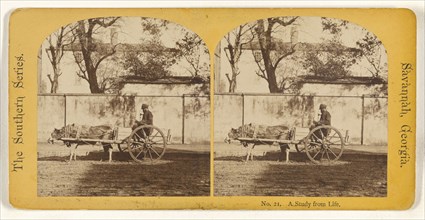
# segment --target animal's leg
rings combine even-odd
[[[252,162],[253,160],[253,153],[252,153],[255,146],[255,144],[253,144],[251,148],[249,150],[249,155]]]
[[[78,145],[79,144],[76,144],[74,150],[73,154],[74,158],[74,161],[76,161],[76,152]]]
[[[75,154],[75,150],[77,146],[76,144],[74,148],[71,143],[70,145],[69,143],[70,152],[70,156],[69,160],[70,162],[74,159],[75,160],[76,159]]]
[[[106,156],[108,157],[108,161],[111,162],[112,160],[112,145],[110,144],[102,144],[102,145],[104,149],[104,156],[102,157]]]
[[[254,155],[252,155],[252,150],[254,147],[254,145],[252,145],[251,149],[249,151],[249,156],[251,159],[252,162],[254,159]]]
[[[246,142],[242,142],[243,145],[246,149],[246,157],[245,162],[247,162],[249,158],[249,146]]]
[[[285,149],[286,155],[286,163],[289,163],[289,148],[287,148]]]
[[[247,148],[246,154],[246,158],[245,162],[248,162],[250,154],[249,146],[247,144],[246,150]]]
[[[73,158],[73,149],[71,145],[70,144],[69,150],[70,148],[70,156],[69,161],[71,162]]]
[[[288,144],[280,144],[280,148],[281,152],[279,157],[279,161],[283,161],[283,160],[285,156],[285,162],[288,163],[289,161],[289,149],[290,149]]]
[[[109,151],[109,162],[112,162],[112,148],[109,148],[108,153]]]

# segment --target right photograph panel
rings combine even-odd
[[[215,53],[214,138],[214,196],[283,196],[330,197],[387,197],[388,60],[385,48],[377,35],[352,22],[335,18],[324,17],[283,16],[266,18],[240,25],[229,31],[217,45]]]

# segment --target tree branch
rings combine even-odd
[[[95,69],[95,73],[96,72],[101,62],[105,59],[111,56],[116,53],[116,50],[115,49],[117,45],[120,45],[118,44],[117,44],[112,47],[112,51],[109,53],[108,53],[99,59],[94,68]]]
[[[261,64],[261,60],[257,61],[255,57],[255,52],[253,48],[252,50],[253,46],[251,42],[251,52],[254,58],[254,60],[256,64],[259,69],[259,71],[256,71],[256,74],[262,78],[266,79],[267,81],[268,79],[266,73],[266,69],[264,68],[262,68]],[[259,73],[261,72],[262,74]]]
[[[367,56],[364,57],[367,59],[367,60],[371,65],[373,67],[375,71],[375,72],[374,74],[371,70],[370,72],[374,75],[372,76],[375,77],[378,75],[379,71],[379,70],[376,66],[372,60],[369,60],[371,59]]]
[[[295,17],[294,17],[287,22],[283,21],[285,20],[283,19],[276,18],[274,21],[279,24],[283,26],[287,26],[290,25],[295,22],[298,18],[298,16],[297,16]]]
[[[114,24],[120,17],[113,17],[111,21],[107,22],[105,22],[105,19],[107,18],[103,18],[93,19],[92,21],[93,23],[103,27],[106,28]]]
[[[81,78],[87,80],[85,81],[90,82],[87,76],[85,70],[84,72],[82,71],[76,71],[77,76]]]
[[[293,54],[294,52],[295,54],[295,47],[298,43],[296,44],[292,46],[291,45],[291,50],[290,52],[285,54],[278,58],[274,65],[273,64],[273,68],[276,68],[281,61],[285,58]]]
[[[47,50],[46,48],[46,53],[51,64],[53,65],[54,62],[52,57],[50,53],[49,54],[50,48],[48,48]]]
[[[79,76],[81,78],[85,79],[86,81],[90,83],[89,79],[88,79],[87,75],[86,71],[87,72],[83,67],[82,61],[78,62],[79,59],[77,58],[76,53],[75,51],[71,52],[73,53],[74,59],[77,65],[78,66],[80,71],[76,71],[78,77]]]
[[[225,75],[229,83],[233,82],[232,81],[230,78],[228,73],[225,74]]]
[[[47,75],[50,82],[51,83],[53,83],[53,79],[51,78],[51,74],[49,74]]]
[[[199,65],[200,53],[197,58],[194,58],[194,60],[191,60],[190,57],[186,56],[184,56],[184,57],[189,64],[192,68],[194,71],[192,75],[197,77],[199,70],[198,71]],[[188,71],[191,72],[191,70]]]
[[[227,58],[230,63],[232,63],[232,61],[228,54],[227,50],[225,49],[224,51]]]
[[[255,72],[257,76],[258,76],[266,80],[267,82],[268,80],[268,79],[264,72],[262,71],[260,71],[256,70]]]

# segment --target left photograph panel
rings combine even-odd
[[[210,196],[210,61],[209,52],[203,40],[194,32],[171,21],[146,17],[99,17],[74,22],[61,27],[46,37],[40,46],[38,57],[38,129],[37,192],[39,197],[64,196]]]

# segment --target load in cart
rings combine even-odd
[[[253,159],[252,149],[257,145],[270,145],[279,146],[281,150],[286,153],[286,162],[289,162],[289,150],[291,145],[295,147],[298,153],[305,153],[310,160],[314,163],[332,163],[338,160],[341,156],[345,146],[348,142],[349,134],[348,130],[340,130],[334,127],[327,125],[318,126],[312,129],[308,128],[297,127],[289,128],[283,125],[269,126],[251,124],[247,124],[236,129],[232,129],[225,141],[226,142],[230,143],[231,140],[237,140],[248,149],[246,160]]]

